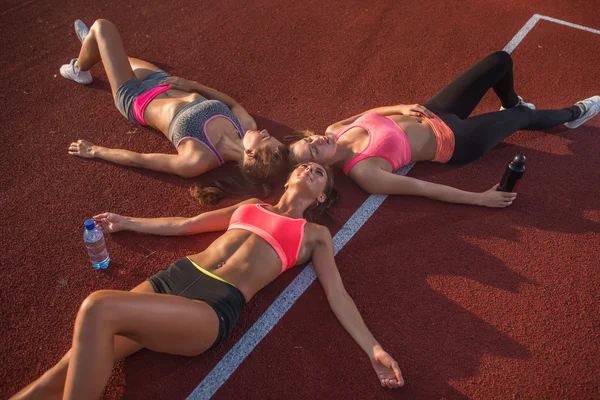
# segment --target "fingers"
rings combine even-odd
[[[164,85],[173,83],[177,82],[177,78],[175,77],[167,77],[169,78],[165,78],[160,84],[160,85]]]
[[[419,116],[424,115],[429,118],[433,118],[435,115],[432,113],[426,108],[420,105],[416,104],[412,106],[411,106],[409,115],[414,116]]]
[[[169,85],[170,88],[175,89],[182,89],[181,80],[181,78],[177,77],[168,77],[161,82],[160,85]]]
[[[394,379],[381,379],[380,382],[381,386],[384,387],[391,389],[397,388],[403,386],[403,381],[401,384],[398,380]]]
[[[501,201],[507,206],[512,204],[512,202],[516,199],[517,195],[517,193],[503,193],[503,195]]]
[[[513,201],[516,199],[517,195],[516,193],[512,193],[496,192],[499,193],[503,193],[500,197],[496,199],[492,206],[495,207],[503,208],[512,205]]]
[[[403,386],[404,382],[402,376],[401,371],[397,362],[394,361],[392,364],[392,368],[394,372],[398,386]]]
[[[92,217],[92,219],[97,219],[108,218],[110,213],[109,212],[106,212],[102,213]]]
[[[77,151],[86,146],[87,142],[83,140],[79,140],[76,142],[72,142],[69,146],[69,151]]]
[[[420,105],[419,104],[419,109],[422,114],[430,118],[433,118],[435,115],[430,111],[426,108]]]

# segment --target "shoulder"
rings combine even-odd
[[[307,222],[305,226],[305,233],[310,242],[315,245],[327,245],[332,243],[332,237],[330,232],[328,228],[322,225],[314,223]]]

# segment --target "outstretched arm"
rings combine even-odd
[[[106,233],[114,233],[120,231],[126,230],[150,234],[166,236],[176,236],[189,235],[206,232],[223,231],[227,229],[229,222],[234,211],[239,207],[245,204],[260,203],[259,199],[253,198],[229,207],[200,214],[191,218],[181,217],[145,218],[141,218],[127,217],[112,213],[104,213],[94,216],[93,220],[97,222],[101,228]]]
[[[390,388],[396,388],[404,385],[404,381],[397,362],[386,352],[369,331],[353,301],[346,291],[334,260],[332,239],[328,229],[322,226],[316,226],[315,231],[316,241],[312,256],[312,262],[316,273],[324,289],[330,306],[337,318],[341,324],[368,356],[379,378],[381,385]]]
[[[145,153],[139,153],[122,149],[114,149],[95,145],[88,141],[84,140],[79,140],[70,144],[68,152],[71,155],[75,155],[84,158],[97,158],[126,166],[143,168],[155,171],[169,173],[188,178],[198,176],[207,171],[209,167],[200,163],[190,155],[183,156],[179,154]]]
[[[212,88],[208,87],[197,82],[178,77],[170,77],[161,82],[161,85],[170,85],[171,88],[190,92],[195,92],[208,99],[221,101],[229,107],[239,120],[245,130],[256,130],[257,126],[254,120],[241,104],[229,96]]]
[[[391,195],[398,194],[422,196],[432,199],[446,202],[476,205],[500,208],[506,207],[512,204],[517,194],[504,192],[496,191],[497,185],[482,193],[465,191],[452,187],[425,181],[405,176],[395,174],[382,170],[369,171],[369,173],[358,171],[350,171],[350,177],[358,183],[361,188],[371,194],[384,194]]]

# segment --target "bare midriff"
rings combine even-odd
[[[196,93],[191,93],[174,89],[170,89],[155,97],[147,106],[144,112],[144,118],[148,124],[154,128],[160,130],[168,139],[168,131],[170,123],[178,112],[186,105],[196,100],[202,99],[204,97]]]
[[[424,121],[419,117],[403,115],[389,115],[390,118],[393,119],[406,134],[411,148],[411,162],[432,160],[435,156],[437,147],[437,141],[434,133],[430,125]]]
[[[244,295],[247,302],[260,290],[279,276],[282,268],[281,262],[275,250],[262,238],[248,231],[235,229],[226,232],[202,252],[188,257],[204,269],[237,287]]]

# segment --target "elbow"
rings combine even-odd
[[[193,229],[194,225],[193,227],[192,220],[189,218],[183,218],[177,225],[174,230],[175,232],[175,236],[182,236],[191,235],[195,233]]]
[[[326,296],[329,303],[333,308],[335,306],[334,305],[342,303],[346,300],[346,301],[350,299],[350,297],[346,290],[344,286],[340,286],[342,287],[337,287],[333,288],[326,293]]]
[[[366,181],[364,182],[360,182],[359,185],[364,191],[370,194],[387,194],[389,193],[384,193],[384,191],[380,185],[373,184],[373,182]]]

